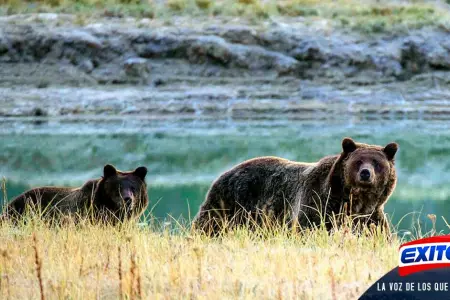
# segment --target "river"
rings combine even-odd
[[[149,209],[156,218],[169,220],[194,217],[212,181],[224,171],[243,160],[259,156],[271,155],[299,161],[313,162],[326,155],[339,153],[341,139],[347,135],[360,142],[384,145],[392,141],[399,143],[400,149],[396,157],[398,184],[385,209],[396,228],[402,235],[432,230],[432,223],[426,215],[437,214],[436,230],[448,232],[444,218],[450,221],[450,159],[450,126],[447,120],[398,119],[380,118],[369,119],[349,118],[326,121],[300,120],[279,116],[243,119],[194,117],[184,118],[177,117],[153,118],[128,117],[5,118],[0,121],[0,131],[2,142],[0,146],[0,174],[6,178],[7,196],[11,198],[32,187],[43,185],[62,185],[79,186],[89,179],[101,177],[104,164],[111,163],[122,170],[129,170],[141,165],[147,166],[149,172],[147,178],[151,203]]]

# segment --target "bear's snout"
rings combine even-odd
[[[127,190],[122,193],[122,198],[124,202],[129,204],[133,202],[134,196],[132,192]]]
[[[366,182],[370,180],[371,176],[371,173],[369,169],[362,169],[360,173],[360,180],[362,181],[366,181]]]

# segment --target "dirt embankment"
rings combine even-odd
[[[196,24],[179,22],[168,26],[158,21],[125,19],[120,21],[108,18],[77,26],[75,17],[68,15],[42,14],[41,15],[0,17],[0,86],[5,104],[0,110],[0,114],[10,116],[35,115],[58,115],[88,113],[193,113],[239,111],[239,108],[262,111],[312,112],[326,107],[325,113],[333,111],[331,103],[342,103],[362,105],[364,111],[390,110],[395,108],[385,104],[392,103],[402,112],[409,107],[404,98],[412,91],[421,98],[429,88],[426,83],[418,92],[417,79],[439,86],[440,95],[428,95],[424,98],[440,99],[449,92],[443,89],[450,80],[447,72],[450,68],[450,35],[444,30],[423,29],[404,35],[382,35],[368,36],[331,29],[325,24],[305,25],[298,19],[271,21],[257,25],[241,25],[200,20]],[[371,108],[364,108],[367,94],[374,98]]]

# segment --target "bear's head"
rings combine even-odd
[[[375,192],[384,189],[389,183],[393,172],[395,172],[394,159],[396,153],[398,149],[398,145],[395,143],[390,143],[384,147],[362,144],[358,144],[349,138],[345,138],[342,142],[343,153],[346,157],[343,166],[343,173],[346,186],[348,186],[362,190],[372,190]]]
[[[103,204],[121,219],[139,215],[144,211],[148,204],[147,187],[145,181],[145,177],[147,173],[147,168],[142,166],[137,168],[133,171],[127,172],[118,171],[114,166],[108,164],[104,166],[103,177],[99,186],[100,191],[96,194],[97,201]]]
[[[343,193],[348,195],[352,194],[353,199],[359,202],[357,206],[352,208],[360,211],[371,210],[375,207],[379,207],[385,203],[393,191],[397,181],[394,158],[398,148],[397,143],[389,143],[385,147],[360,143],[355,143],[351,138],[344,138],[342,142],[342,152],[335,162],[331,170],[329,179],[332,194],[339,197]]]

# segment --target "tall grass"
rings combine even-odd
[[[372,234],[354,235],[348,227],[342,226],[331,235],[323,225],[313,230],[295,232],[286,226],[271,227],[252,227],[251,231],[245,226],[221,233],[218,237],[211,238],[193,231],[189,227],[175,221],[169,226],[160,227],[154,220],[143,223],[128,222],[115,226],[87,223],[67,223],[49,226],[37,218],[30,218],[19,224],[4,222],[0,225],[0,254],[0,299],[36,298],[40,294],[42,299],[96,299],[100,298],[117,299],[242,299],[265,298],[290,299],[356,299],[374,282],[397,264],[398,247],[402,241],[396,237],[388,241],[382,233],[376,231]],[[436,217],[430,216],[431,222]]]
[[[117,227],[98,225],[47,226],[35,220],[18,226],[6,223],[0,225],[0,253],[5,253],[0,263],[0,276],[1,280],[0,299],[36,298],[40,294],[42,299],[96,299],[100,298],[117,299],[181,299],[185,298],[206,299],[231,298],[235,299],[264,298],[297,299],[356,298],[379,277],[396,265],[399,242],[396,240],[389,242],[381,235],[358,237],[345,230],[340,230],[331,235],[324,229],[310,230],[297,235],[283,228],[269,231],[250,231],[245,228],[239,228],[213,239],[190,231],[186,227],[161,230],[150,227],[140,227],[131,222]]]
[[[387,238],[380,230],[371,228],[363,234],[352,234],[353,220],[348,219],[330,233],[323,224],[317,228],[298,231],[289,226],[267,223],[263,226],[248,224],[228,230],[223,230],[217,237],[208,237],[189,227],[189,223],[174,219],[161,225],[149,216],[141,223],[130,221],[114,226],[92,223],[91,219],[81,220],[63,219],[60,223],[43,221],[39,216],[29,212],[21,222],[0,221],[0,299],[100,299],[268,299],[355,299],[380,277],[397,265],[399,245],[403,242],[401,237]],[[425,235],[438,235],[435,229],[436,215],[428,215],[433,229]],[[420,238],[423,234],[419,226],[409,238]]]

